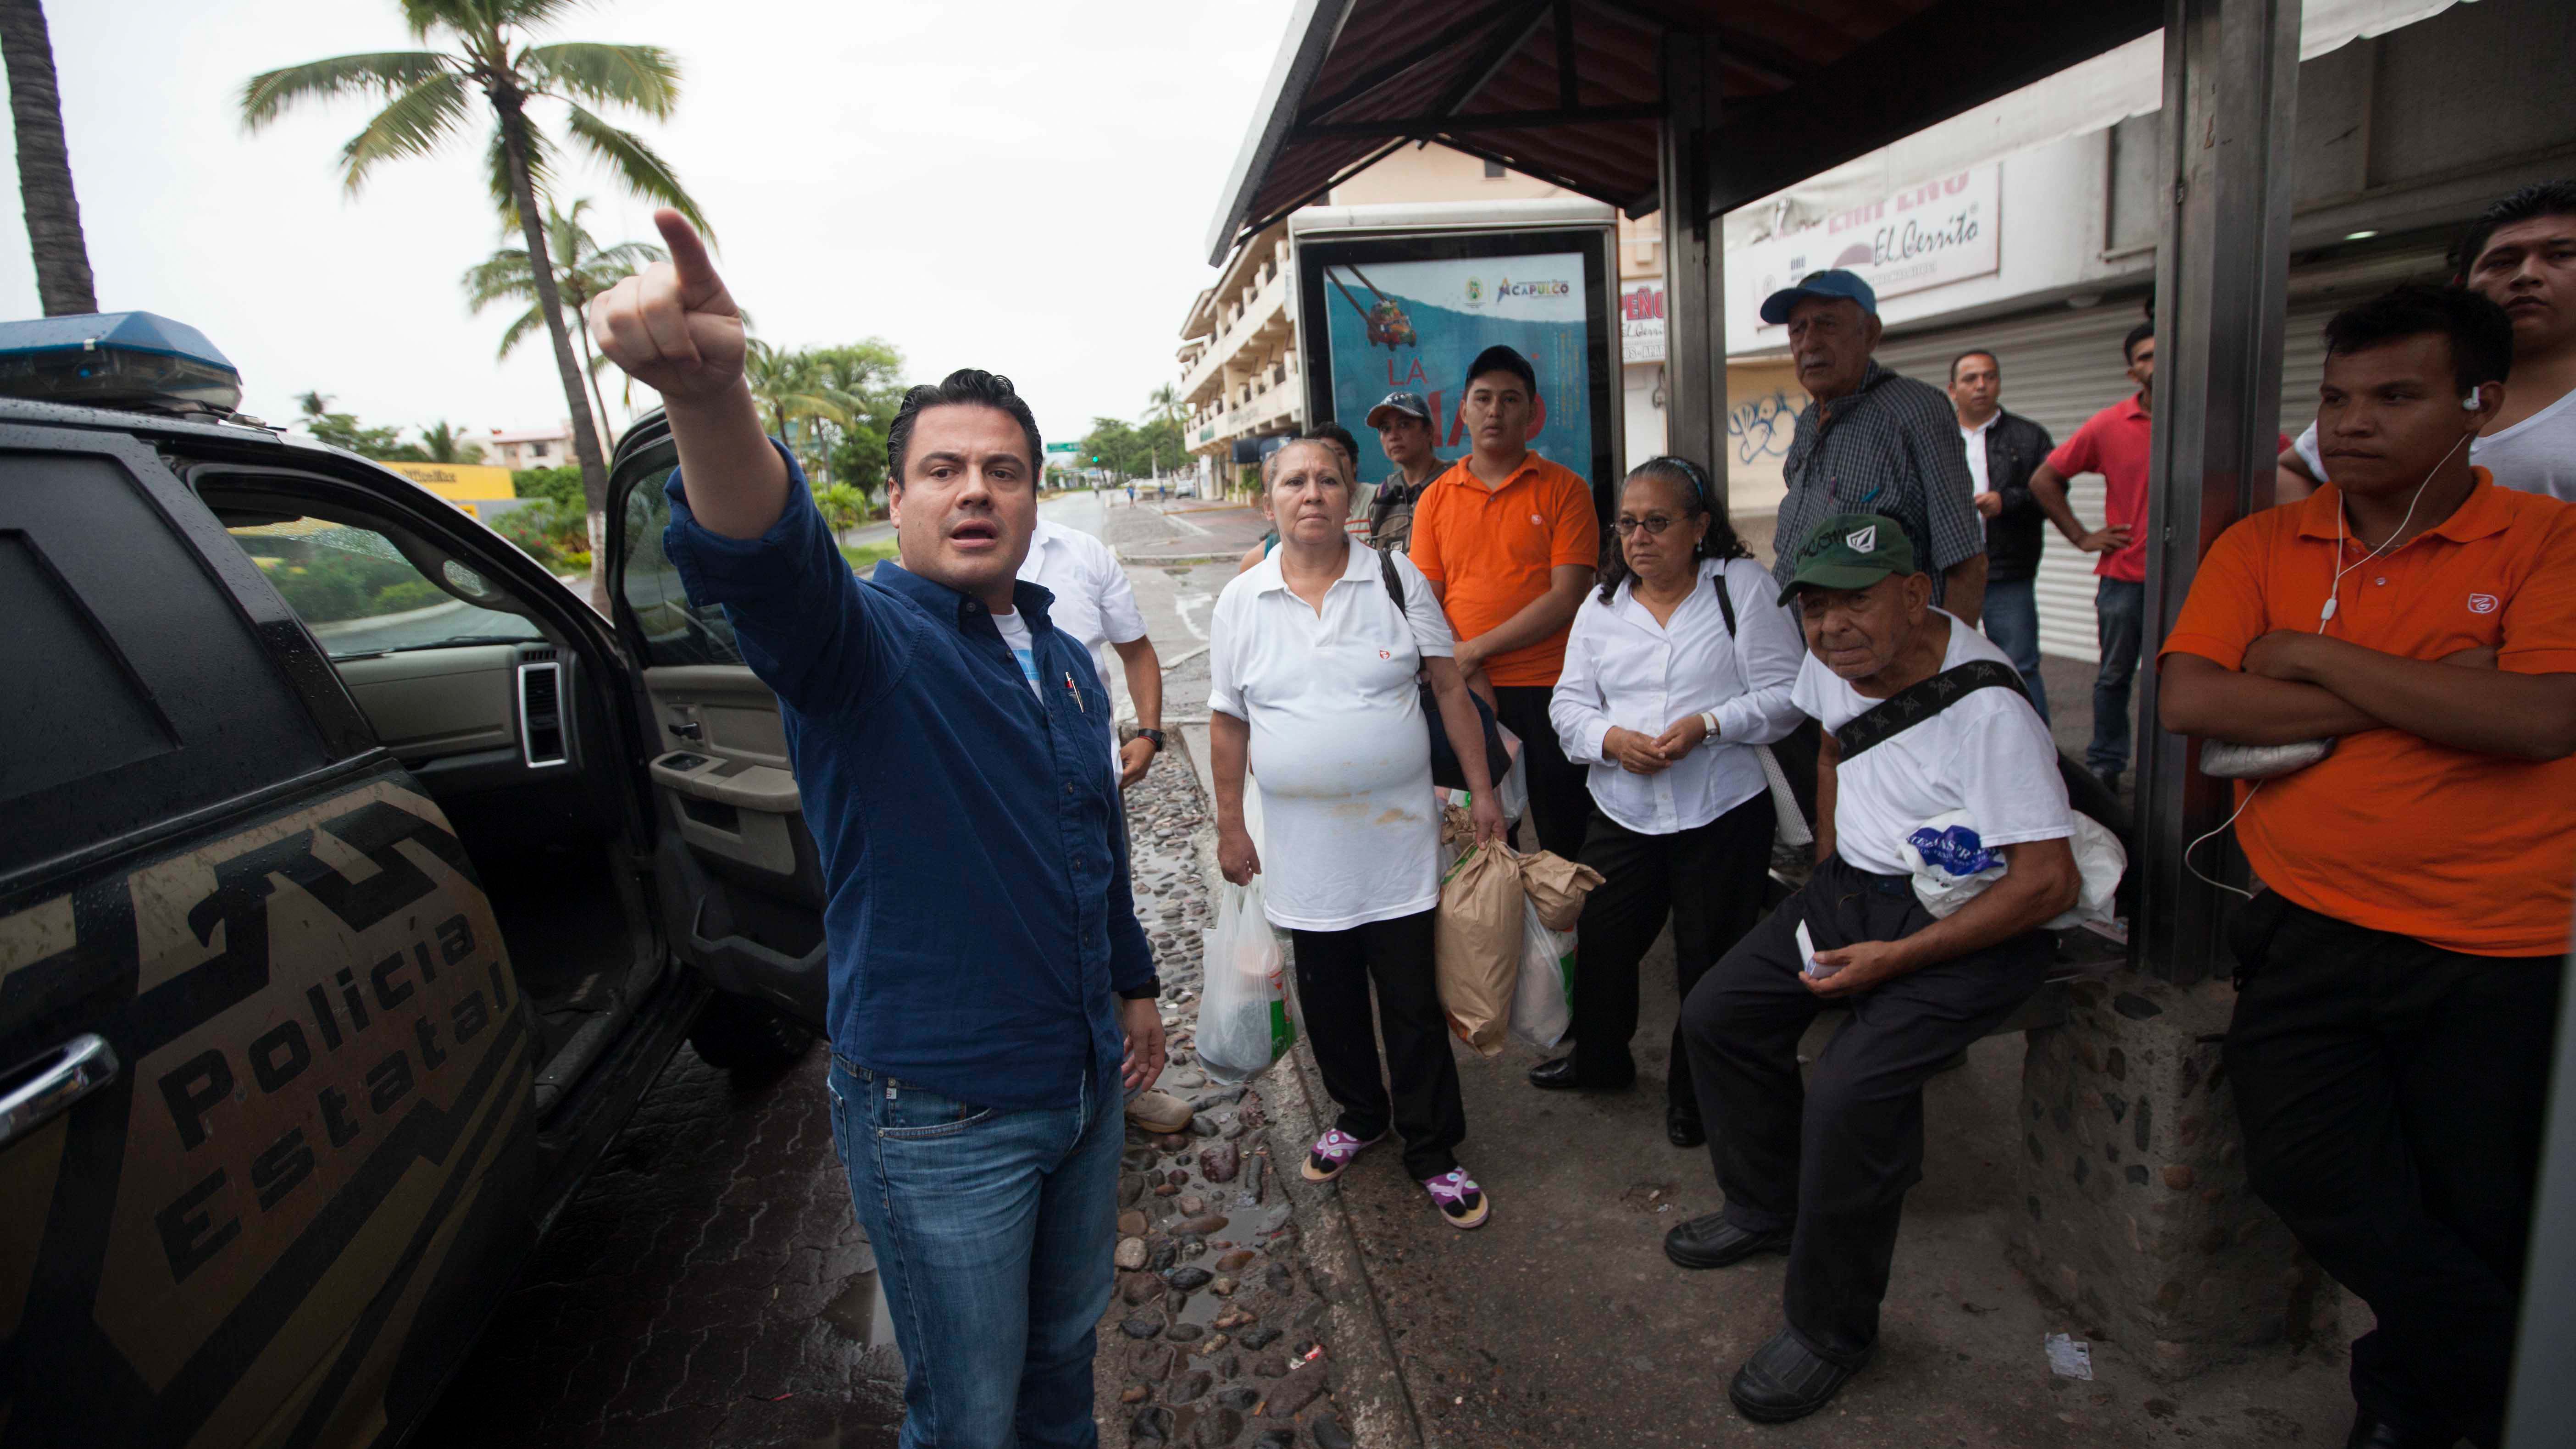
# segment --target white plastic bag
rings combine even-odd
[[[1294,1029],[1287,1012],[1284,993],[1284,954],[1264,914],[1263,891],[1257,878],[1247,886],[1222,883],[1216,925],[1204,932],[1204,987],[1199,1003],[1195,1047],[1201,1065],[1212,1079],[1231,1085],[1248,1080],[1267,1070],[1294,1042]]]
[[[1935,918],[1948,917],[2006,873],[2007,865],[1999,850],[1985,848],[1965,812],[1951,811],[1934,817],[1912,831],[1901,847],[1918,899]],[[2114,897],[2128,863],[2124,848],[2105,826],[2081,813],[2074,813],[2071,846],[2080,875],[2078,905],[2045,923],[2043,929],[2058,930],[2114,920]]]
[[[1509,1028],[1512,1038],[1541,1051],[1552,1050],[1563,1040],[1571,1024],[1570,996],[1576,944],[1575,933],[1550,930],[1540,919],[1535,904],[1525,901],[1523,959],[1513,999]]]
[[[1508,822],[1520,820],[1526,813],[1528,801],[1525,758],[1526,752],[1519,737],[1508,728],[1498,724],[1497,729],[1511,758],[1509,770],[1495,788],[1497,804],[1504,819]]]

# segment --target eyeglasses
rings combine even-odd
[[[1614,521],[1615,532],[1623,538],[1631,535],[1640,528],[1653,535],[1660,535],[1680,520],[1666,515],[1657,514],[1639,518],[1623,516]]]

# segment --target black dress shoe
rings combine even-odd
[[[1529,1069],[1527,1076],[1532,1085],[1547,1090],[1622,1090],[1632,1085],[1634,1078],[1633,1066],[1628,1073],[1615,1076],[1579,1072],[1575,1056],[1570,1054]]]
[[[2450,1449],[2456,1441],[2454,1437],[2412,1431],[2381,1421],[2365,1410],[2358,1412],[2345,1449]]]
[[[1859,1368],[1838,1366],[1814,1354],[1785,1329],[1753,1353],[1735,1375],[1730,1386],[1730,1398],[1743,1417],[1761,1423],[1783,1423],[1802,1418],[1824,1407]]]
[[[1663,1244],[1667,1258],[1682,1268],[1697,1270],[1725,1267],[1760,1253],[1787,1253],[1791,1244],[1791,1232],[1754,1233],[1727,1221],[1722,1213],[1711,1213],[1686,1221],[1669,1230]]]
[[[1669,1142],[1676,1148],[1689,1149],[1705,1145],[1707,1138],[1703,1122],[1697,1113],[1668,1105],[1667,1116],[1667,1130]]]

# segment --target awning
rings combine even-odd
[[[1238,243],[1404,143],[1434,140],[1640,215],[1658,208],[1663,37],[1674,32],[1712,40],[1725,122],[1711,157],[1707,207],[1712,215],[1769,194],[2157,29],[2160,0],[1850,0],[1830,5],[1795,5],[1776,0],[1301,0],[1207,240],[1213,266]]]

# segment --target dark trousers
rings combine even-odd
[[[1605,881],[1586,898],[1580,920],[1572,1000],[1574,1051],[1580,1074],[1595,1079],[1623,1077],[1634,1071],[1628,1045],[1639,1019],[1639,965],[1669,916],[1672,921],[1678,1000],[1687,1000],[1694,986],[1721,954],[1746,934],[1760,916],[1776,820],[1767,791],[1692,829],[1661,835],[1632,832],[1596,810],[1590,820],[1580,861],[1600,872]],[[1700,1112],[1677,1016],[1667,1074],[1668,1103],[1694,1117]]]
[[[1810,1350],[1835,1363],[1856,1367],[1873,1349],[1905,1193],[1919,1180],[1923,1154],[1922,1085],[1950,1058],[2002,1023],[2043,982],[2053,949],[2046,933],[2030,932],[1968,956],[1918,969],[1849,1000],[1850,1015],[1803,1081],[1797,1059],[1798,1040],[1825,1004],[1802,984],[1795,927],[1803,919],[1819,952],[1864,940],[1897,940],[1931,924],[1905,877],[1876,877],[1836,858],[1721,958],[1695,987],[1684,1008],[1683,1028],[1727,1219],[1751,1231],[1794,1230],[1785,1291],[1787,1325]]]
[[[1586,767],[1567,760],[1548,715],[1553,686],[1497,686],[1496,717],[1522,739],[1529,802],[1527,828],[1518,834],[1525,850],[1534,830],[1537,847],[1571,861],[1579,857],[1592,807]]]
[[[1433,951],[1434,910],[1335,932],[1293,930],[1296,976],[1309,1042],[1327,1092],[1340,1109],[1338,1126],[1361,1140],[1375,1139],[1393,1126],[1403,1138],[1405,1168],[1416,1180],[1441,1175],[1458,1166],[1452,1152],[1466,1135],[1462,1097],[1445,1014],[1436,993]],[[1381,1079],[1377,1037],[1384,1037],[1386,1080]],[[1371,1020],[1371,982],[1376,988],[1375,1032]]]
[[[2143,634],[2144,584],[2103,577],[2097,583],[2097,634],[2100,662],[2093,693],[2093,732],[2086,756],[2086,766],[2098,774],[2125,772],[2130,760],[2132,727],[2131,712],[2132,687],[2139,662]]]
[[[2377,1327],[2352,1345],[2352,1389],[2359,1406],[2382,1421],[2446,1443],[2461,1435],[2487,1447],[2498,1443],[2513,1353],[2564,970],[2562,959],[2468,956],[2330,918],[2267,893],[2246,907],[2234,940],[2250,976],[2238,1001],[2224,1057],[2245,1132],[2250,1183],[2314,1258],[2375,1310]]]

